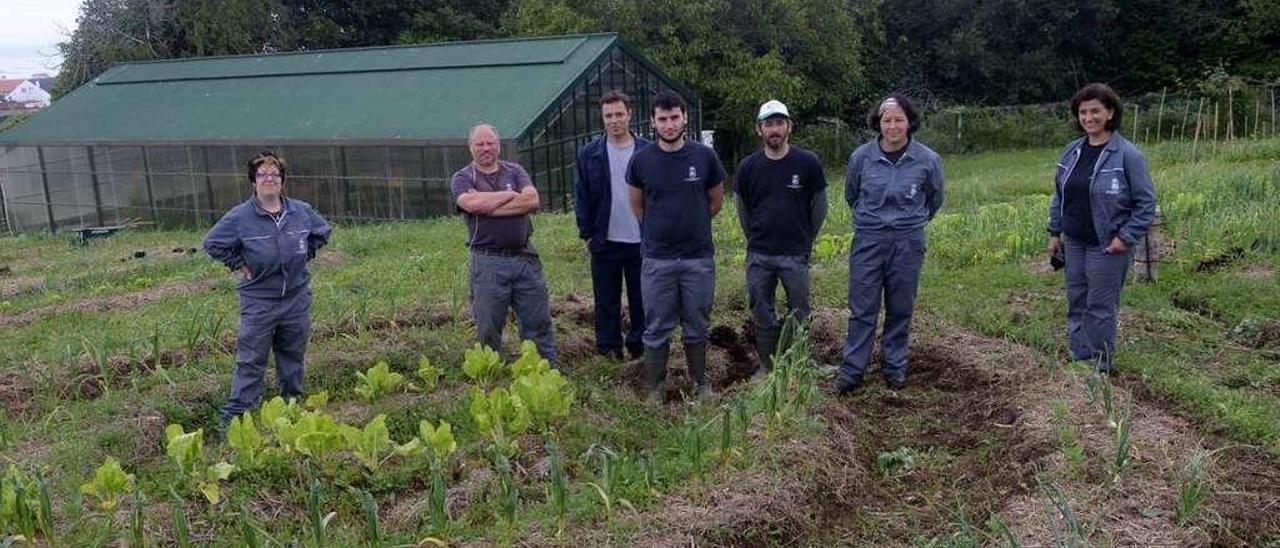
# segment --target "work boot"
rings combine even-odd
[[[850,378],[839,375],[834,386],[834,391],[837,396],[847,396],[861,389],[862,385],[862,376],[860,375]]]
[[[689,374],[694,385],[695,393],[699,398],[704,398],[712,396],[712,391],[706,377],[706,364],[707,342],[690,344],[686,343],[684,346]]]
[[[773,369],[774,365],[773,358],[776,351],[780,333],[780,329],[776,327],[772,328],[762,328],[757,330],[756,335],[756,345],[760,361],[760,365],[751,378],[754,381],[762,379],[768,375]]]
[[[667,362],[669,358],[669,345],[665,345],[655,348],[644,347],[644,366],[647,392],[646,403],[653,405],[662,405],[665,399],[666,385],[665,381],[666,377]]]

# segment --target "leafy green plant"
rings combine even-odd
[[[300,415],[295,423],[289,424],[279,432],[280,440],[285,447],[314,459],[321,460],[328,454],[345,449],[347,445],[347,438],[343,433],[341,426],[329,415],[323,413],[311,412]]]
[[[0,477],[0,532],[15,531],[28,540],[34,539],[41,526],[40,510],[41,504],[37,482],[11,464],[5,474]]]
[[[909,473],[915,466],[915,459],[918,454],[915,450],[909,447],[899,447],[893,451],[880,453],[877,457],[877,467],[881,474],[882,478],[886,479],[901,476]]]
[[[228,480],[237,467],[225,462],[220,462],[206,466],[203,454],[203,429],[198,429],[192,432],[184,432],[182,426],[177,424],[170,424],[166,429],[166,453],[176,464],[189,486],[200,492],[211,505],[217,505],[221,500],[218,482]]]
[[[328,404],[329,400],[329,395],[328,391],[320,391],[320,392],[313,394],[306,399],[304,405],[308,409],[314,411],[318,411]]]
[[[388,394],[400,386],[404,379],[402,374],[391,371],[386,361],[380,361],[365,372],[356,372],[359,382],[354,391],[365,401],[375,401]]]
[[[236,451],[238,464],[243,467],[252,467],[256,465],[265,440],[255,426],[251,413],[247,412],[242,415],[233,418],[228,426],[227,435],[227,444]]]
[[[430,360],[425,356],[420,359],[418,368],[416,372],[417,376],[423,383],[422,389],[427,392],[434,391],[443,372],[440,368],[433,366]]]
[[[464,352],[463,373],[470,379],[485,387],[497,377],[502,371],[501,357],[496,350],[483,346],[478,343]]]
[[[97,508],[101,511],[108,513],[113,512],[118,505],[121,496],[134,488],[134,476],[124,472],[119,463],[114,457],[107,457],[103,464],[98,467],[92,480],[80,486],[81,492],[98,500]]]
[[[421,451],[421,445],[419,439],[415,438],[404,444],[398,444],[391,440],[386,423],[386,414],[379,414],[361,429],[347,425],[339,425],[339,429],[345,439],[347,445],[361,463],[371,472],[377,472],[384,462],[394,456],[406,456],[416,454]]]
[[[458,445],[452,433],[452,427],[449,422],[441,421],[438,427],[433,427],[427,420],[419,421],[419,434],[421,439],[430,452],[431,458],[431,483],[430,502],[433,524],[435,532],[442,535],[447,534],[448,524],[448,517],[446,504],[447,498],[444,475],[447,460],[457,449]]]
[[[568,382],[558,371],[544,368],[534,370],[518,376],[511,383],[510,394],[524,404],[531,426],[542,432],[548,432],[555,422],[568,416],[574,400],[574,393]]]
[[[496,449],[508,457],[513,456],[518,449],[514,437],[526,431],[531,426],[531,418],[527,407],[519,396],[513,395],[503,388],[495,388],[487,395],[479,389],[472,389],[470,411],[478,431],[489,438]]]

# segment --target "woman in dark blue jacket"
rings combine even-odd
[[[254,194],[223,216],[207,235],[204,244],[205,251],[240,276],[238,291],[241,311],[231,395],[220,411],[220,418],[224,427],[232,418],[257,407],[262,397],[265,369],[269,353],[275,351],[278,389],[285,398],[302,397],[305,353],[310,333],[310,312],[311,296],[307,263],[328,240],[331,227],[308,203],[284,196],[286,163],[272,152],[264,152],[248,161],[248,174]]]
[[[1155,215],[1156,197],[1145,159],[1141,152],[1118,132],[1123,112],[1118,95],[1106,85],[1094,83],[1084,86],[1070,101],[1078,128],[1086,134],[1071,142],[1060,156],[1050,208],[1048,251],[1051,256],[1064,255],[1068,304],[1067,327],[1072,357],[1079,360],[1092,360],[1098,372],[1113,373],[1119,297],[1136,244],[1145,237]]]

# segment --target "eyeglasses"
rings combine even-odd
[[[278,172],[257,172],[255,175],[255,180],[268,180],[266,179],[281,180],[283,176]]]

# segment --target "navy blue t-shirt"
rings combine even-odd
[[[714,255],[709,204],[708,191],[726,180],[726,171],[712,148],[689,140],[678,152],[665,152],[658,146],[646,147],[633,155],[627,171],[627,183],[644,191],[644,214],[641,224],[643,254],[647,259],[708,258]]]
[[[740,198],[747,214],[747,247],[749,251],[772,255],[806,255],[811,251],[815,233],[812,205],[814,195],[826,191],[827,183],[821,162],[816,155],[811,152],[792,145],[787,155],[779,160],[771,160],[761,149],[743,160],[735,177],[735,191]]]

